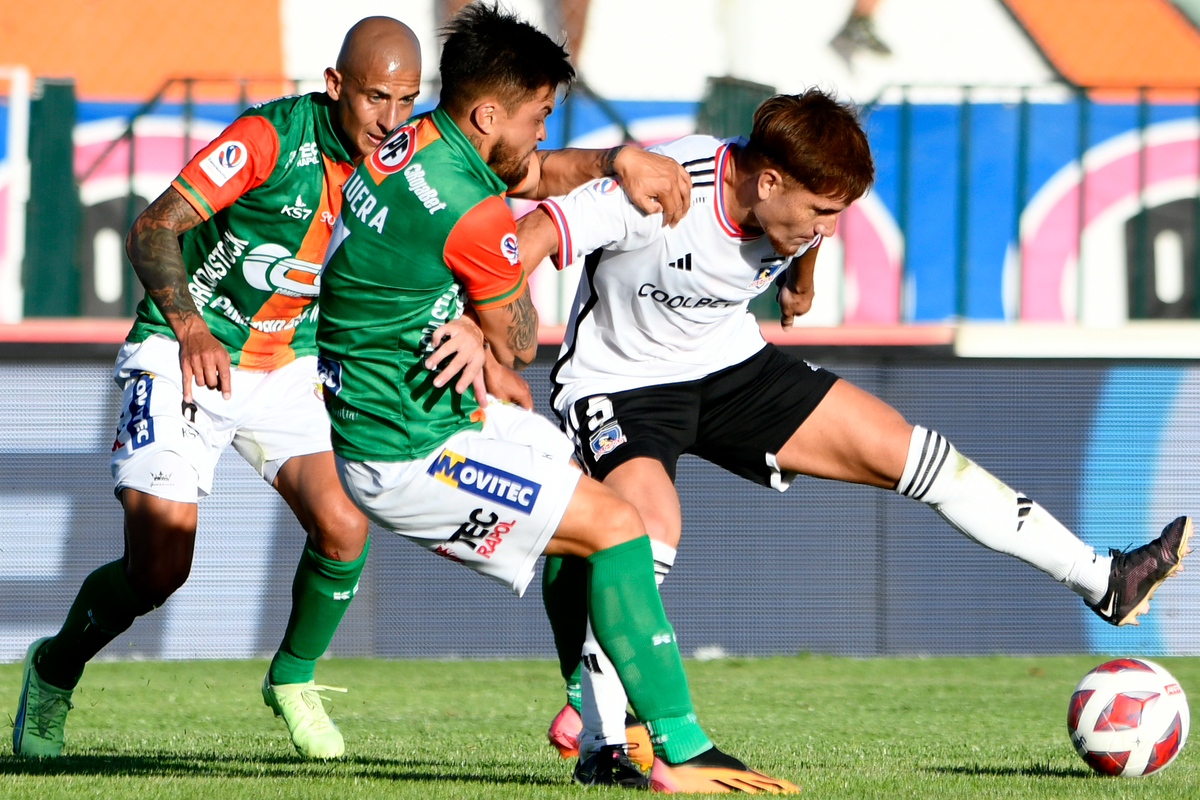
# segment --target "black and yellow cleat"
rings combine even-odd
[[[1192,551],[1189,544],[1193,528],[1190,517],[1178,517],[1165,527],[1159,537],[1143,546],[1126,552],[1111,550],[1112,561],[1108,590],[1098,603],[1089,607],[1105,621],[1115,626],[1138,624],[1137,616],[1149,611],[1149,602],[1155,591],[1166,579],[1182,569],[1182,558]]]

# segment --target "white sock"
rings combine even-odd
[[[651,539],[651,546],[654,565],[656,584],[661,586],[674,563],[677,552],[676,548],[665,543]]]
[[[583,668],[581,674],[581,707],[582,729],[579,736],[579,756],[581,760],[598,751],[602,745],[626,744],[625,717],[628,700],[622,683],[614,666],[596,640],[589,620],[581,657]]]
[[[942,435],[915,425],[903,474],[896,488],[898,493],[929,504],[959,532],[990,549],[1014,556],[1043,571],[1093,604],[1098,603],[1108,589],[1111,558],[1099,555],[1037,503],[1016,492],[969,459],[962,456]]]
[[[615,668],[596,640],[589,621],[582,651],[581,694],[581,714],[583,725],[579,738],[580,759],[584,759],[605,745],[627,744],[625,725],[627,696]],[[673,565],[677,549],[659,541],[651,540],[656,582],[660,586]]]

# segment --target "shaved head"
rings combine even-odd
[[[390,17],[375,16],[365,18],[354,25],[345,36],[336,64],[336,69],[344,76],[349,74],[360,75],[377,64],[389,72],[415,68],[419,73],[421,66],[421,52],[419,42],[414,32],[404,23]]]
[[[325,70],[327,94],[337,105],[337,121],[356,156],[361,159],[371,152],[390,131],[409,117],[420,88],[421,68],[421,52],[417,37],[407,25],[389,17],[376,16],[363,19],[353,26],[346,35],[337,59],[337,66]]]

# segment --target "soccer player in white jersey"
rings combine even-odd
[[[775,96],[758,107],[750,140],[692,136],[655,148],[683,164],[693,177],[692,210],[676,228],[666,228],[630,205],[612,181],[602,180],[544,203],[517,228],[524,260],[532,264],[551,254],[560,268],[584,260],[584,271],[558,362],[552,374],[554,407],[588,472],[638,509],[652,539],[659,582],[671,568],[681,532],[680,507],[673,483],[677,458],[687,451],[760,484],[783,492],[796,473],[878,486],[929,504],[959,532],[991,549],[1019,558],[1065,584],[1111,625],[1135,624],[1157,586],[1177,570],[1188,548],[1192,522],[1181,516],[1149,544],[1126,553],[1097,554],[1033,500],[1011,489],[966,457],[935,431],[910,424],[885,402],[822,369],[814,368],[766,343],[747,305],[752,298],[776,284],[784,328],[812,306],[814,266],[822,239],[834,233],[839,213],[866,191],[874,179],[870,149],[852,108],[813,88],[798,96]],[[544,592],[571,701],[552,724],[549,736],[565,755],[574,750],[578,703],[583,711],[576,778],[585,783],[612,783],[634,768],[626,748],[625,700],[606,655],[587,631],[585,605],[577,598],[581,561],[562,559],[546,566]],[[582,651],[582,692],[572,692],[571,677]]]

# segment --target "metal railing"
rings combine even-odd
[[[106,146],[77,177],[78,184],[86,183],[122,144],[126,144],[128,190],[126,202],[126,229],[131,228],[137,216],[137,195],[135,188],[137,148],[136,129],[139,120],[150,115],[167,100],[173,89],[181,89],[180,110],[182,129],[181,167],[191,158],[197,101],[197,86],[223,86],[236,87],[236,105],[238,114],[249,106],[249,88],[254,85],[291,86],[293,92],[298,94],[300,80],[275,77],[206,77],[184,76],[167,78],[155,93],[133,111],[123,132]],[[125,287],[137,286],[131,263],[125,259]],[[124,294],[126,313],[133,315],[135,291],[127,290]]]

